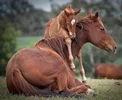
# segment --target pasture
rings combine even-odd
[[[87,96],[83,94],[81,95],[83,95],[82,99],[80,98],[79,100],[122,100],[122,80],[116,80],[100,79],[88,79],[88,83],[94,90],[97,93],[97,97],[96,95],[95,97],[90,95],[88,96]],[[0,77],[0,100],[58,100],[56,99],[61,100],[77,100],[79,99],[73,98],[66,98],[56,97],[46,98],[35,96],[29,96],[27,97],[23,95],[12,95],[7,92],[6,82],[6,78],[4,77]]]

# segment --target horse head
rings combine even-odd
[[[76,23],[75,17],[79,12],[80,14],[81,9],[77,10],[79,11],[74,11],[70,5],[64,10],[65,14],[66,24],[69,34],[69,35],[71,39],[74,38],[75,38],[76,34],[75,35]]]
[[[92,14],[88,9],[87,16],[81,19],[77,24],[77,28],[81,31],[86,30],[85,35],[87,38],[87,42],[89,42],[102,49],[105,50],[110,53],[115,53],[117,48],[115,41],[114,41],[108,33],[101,20],[97,11],[95,14]]]

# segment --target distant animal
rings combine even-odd
[[[60,95],[61,91],[63,91],[63,96],[68,96],[76,94],[83,93],[89,94],[90,93],[94,93],[92,89],[87,85],[84,84],[76,79],[75,76],[74,72],[70,69],[68,61],[68,49],[65,43],[65,39],[61,37],[56,37],[48,39],[44,39],[40,41],[36,44],[34,48],[27,48],[19,50],[17,53],[12,56],[7,65],[6,72],[6,81],[7,87],[10,93],[16,94],[35,95],[47,96],[52,95],[52,96],[56,95]],[[89,42],[102,49],[107,51],[113,54],[116,50],[116,44],[114,41],[106,31],[101,21],[98,17],[98,11],[97,13],[88,15],[85,17],[80,19],[77,24],[76,27],[76,36],[74,40],[72,42],[72,52],[74,59],[77,55],[80,58],[78,54],[81,48],[85,43]],[[81,69],[82,71],[82,66]]]
[[[81,9],[77,10],[79,11],[74,11],[71,6],[70,4],[65,10],[61,11],[61,13],[55,18],[50,19],[48,23],[47,24],[46,29],[44,35],[44,39],[53,38],[51,37],[56,37],[60,36],[65,39],[66,44],[68,48],[68,50],[69,58],[68,56],[70,68],[73,70],[75,67],[74,63],[73,62],[73,58],[71,48],[71,44],[72,40],[70,39],[74,39],[76,35],[75,31],[76,29],[76,23],[75,16],[79,13]]]
[[[110,64],[100,64],[96,66],[95,75],[96,79],[97,77],[101,78],[114,79],[122,79],[122,64],[121,66],[117,66]]]
[[[89,42],[100,48],[112,53],[115,53],[117,48],[116,45],[116,44],[112,39],[106,30],[99,16],[98,12],[94,14],[91,13],[89,9],[87,12],[87,16],[78,21],[76,25],[77,26],[76,29],[76,33],[82,33],[81,37],[78,36],[80,35],[76,35],[76,36],[75,40],[71,40],[74,41],[76,41],[79,46],[80,47],[76,46],[76,48],[74,45],[75,43],[73,42],[71,46],[72,56],[73,54],[73,58],[72,61],[77,56],[79,62],[80,68],[80,72],[82,77],[82,81],[85,82],[86,82],[86,80],[85,71],[82,63],[82,59],[81,50],[80,50],[85,43]],[[51,33],[48,31],[52,29],[50,28],[54,26],[52,24],[53,22],[54,21],[50,20],[47,25],[46,27],[46,31],[45,32],[44,37],[47,38],[51,37],[49,33]],[[80,43],[78,40],[80,37],[82,41]],[[69,67],[70,66],[72,65],[70,61],[69,63],[70,63]],[[72,48],[74,48],[76,49],[72,49]],[[70,56],[68,55],[67,55],[68,57]],[[74,68],[76,67],[71,67]]]

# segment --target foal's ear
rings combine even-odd
[[[74,13],[76,16],[79,12],[80,14],[81,9],[79,9],[79,10],[74,12]]]
[[[68,9],[72,8],[71,4],[70,3],[67,7]]]
[[[94,18],[97,19],[99,15],[98,12],[96,12]]]
[[[72,4],[68,5],[66,9],[64,11],[67,16],[71,15],[70,14],[70,9],[72,8],[71,5]]]
[[[88,8],[87,13],[87,15],[90,16],[91,14],[90,10]]]
[[[67,11],[67,10],[64,10],[64,11],[67,17],[68,16],[71,14],[68,12]]]

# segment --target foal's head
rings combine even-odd
[[[75,16],[79,13],[81,9],[77,10],[79,11],[74,11],[70,5],[63,11],[65,12],[65,16],[66,24],[69,34],[70,38],[75,38],[76,34],[75,35],[76,23]]]
[[[82,30],[86,30],[87,31],[85,35],[87,36],[87,40],[98,47],[111,53],[115,53],[117,48],[117,47],[115,42],[108,33],[101,20],[99,17],[99,15],[97,11],[95,14],[91,14],[89,10],[88,9],[87,16],[83,18],[78,22],[77,27]]]

